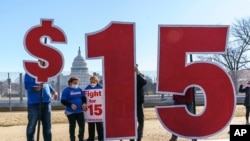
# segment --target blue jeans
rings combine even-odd
[[[26,132],[27,141],[34,141],[34,135],[36,126],[39,119],[39,104],[29,104],[28,107],[28,123],[27,127]],[[51,104],[49,103],[43,103],[42,105],[41,118],[43,134],[44,141],[51,141],[52,136],[51,133]]]

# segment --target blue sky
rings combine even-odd
[[[118,0],[76,0],[72,1],[66,0],[45,0],[41,1],[27,0],[2,0],[0,3],[0,40],[1,44],[0,65],[0,72],[24,72],[22,60],[36,60],[25,51],[23,43],[25,33],[33,26],[40,24],[40,18],[54,19],[54,24],[62,28],[67,36],[67,44],[50,44],[60,50],[64,56],[64,67],[63,71],[69,71],[73,60],[77,53],[78,47],[80,46],[85,59],[85,34],[97,31],[102,29],[112,21],[136,22],[136,61],[139,65],[140,70],[149,71],[156,71],[157,67],[157,59],[158,25],[168,24],[175,25],[230,25],[237,19],[249,17],[250,13],[249,4],[250,6],[250,0],[168,0]],[[102,71],[102,66],[100,60],[86,60],[90,71]]]

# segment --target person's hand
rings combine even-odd
[[[55,91],[53,94],[53,99],[56,100],[58,99],[58,93]]]
[[[83,103],[85,104],[82,104],[82,107],[85,112],[87,109],[87,104]]]
[[[40,91],[43,87],[43,83],[41,83],[37,86],[35,86],[32,88],[36,91]]]
[[[74,110],[78,109],[76,108],[78,107],[74,104],[71,104],[71,108]]]
[[[134,67],[134,72],[137,74],[139,74],[139,71],[137,66]]]

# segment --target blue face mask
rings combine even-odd
[[[77,89],[78,88],[78,84],[73,84],[72,83],[71,88]]]

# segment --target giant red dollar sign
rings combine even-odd
[[[47,82],[49,78],[55,76],[59,73],[60,73],[63,67],[63,57],[60,52],[60,51],[48,45],[41,43],[41,38],[44,37],[49,37],[53,43],[54,42],[66,43],[66,37],[64,33],[60,28],[53,25],[52,26],[53,20],[43,20],[45,19],[41,20],[41,25],[32,27],[27,33],[26,35],[24,45],[25,43],[25,49],[33,56],[40,59],[45,61],[46,62],[46,66],[44,67],[40,66],[37,61],[24,61],[24,67],[26,71],[27,72],[31,75],[37,78],[37,82]]]

